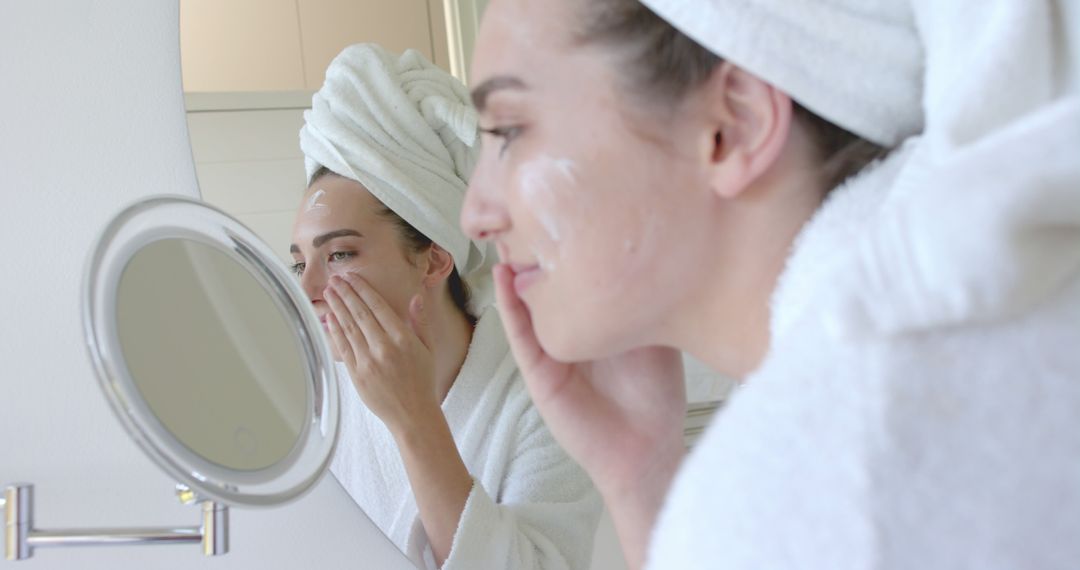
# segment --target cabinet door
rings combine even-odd
[[[296,0],[180,0],[181,58],[184,90],[188,92],[227,91],[292,91],[306,88],[301,52],[299,18]]]
[[[432,40],[431,17],[427,0],[297,0],[300,22],[307,90],[316,90],[322,85],[325,70],[333,58],[345,47],[354,43],[367,42],[377,43],[391,51],[399,53],[409,48],[416,49],[431,61],[435,61],[435,47]]]

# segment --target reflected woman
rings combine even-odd
[[[343,407],[340,439],[331,470],[366,514],[416,563],[429,567],[473,569],[587,568],[601,504],[587,476],[557,445],[531,402],[510,351],[492,297],[489,273],[495,255],[486,245],[464,237],[457,224],[469,173],[479,150],[477,119],[464,85],[411,50],[398,57],[374,45],[355,45],[344,50],[331,64],[299,134],[309,180],[293,229],[294,269],[325,327],[340,368]]]

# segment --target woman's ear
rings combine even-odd
[[[423,279],[425,287],[433,288],[446,280],[453,270],[455,266],[453,258],[450,253],[437,244],[432,243],[427,252],[425,258],[427,263]]]
[[[713,72],[703,87],[701,99],[711,130],[705,143],[708,153],[708,178],[713,191],[722,198],[735,198],[748,188],[777,162],[787,142],[792,122],[792,102],[788,96],[770,84],[729,62],[722,62]]]

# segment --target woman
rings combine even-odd
[[[630,567],[677,568],[1066,568],[1080,558],[1080,433],[1074,422],[1080,410],[1080,326],[1080,202],[1078,167],[1080,103],[1061,92],[1074,63],[1063,51],[1066,27],[1052,25],[1059,6],[1047,1],[968,3],[762,0],[493,0],[483,20],[473,63],[473,97],[488,139],[470,184],[462,221],[470,236],[495,242],[503,263],[495,268],[496,290],[512,346],[535,401],[556,437],[590,474],[610,509]],[[674,348],[686,350],[722,373],[746,380],[684,465],[680,438],[683,397]]]
[[[343,389],[343,416],[339,446],[330,470],[374,522],[417,563],[445,568],[584,568],[588,566],[601,503],[586,476],[556,444],[527,396],[483,280],[491,261],[486,247],[461,235],[456,221],[476,152],[477,122],[463,85],[410,50],[399,57],[371,44],[348,47],[332,62],[299,136],[310,179],[293,230],[294,269],[324,324],[350,389]]]

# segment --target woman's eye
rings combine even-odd
[[[338,252],[332,252],[329,257],[329,261],[334,262],[338,262],[345,261],[352,258],[356,255],[356,252],[346,251],[340,251]]]
[[[305,262],[297,262],[292,264],[289,268],[292,273],[298,277],[302,276],[304,270],[306,266]]]
[[[481,129],[481,132],[503,139],[503,144],[500,150],[500,157],[504,154],[511,142],[521,134],[523,128],[519,126],[513,126],[509,127],[498,127],[487,129]]]

